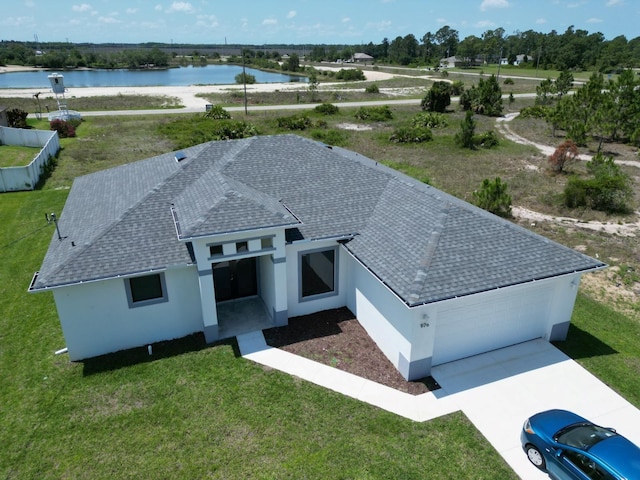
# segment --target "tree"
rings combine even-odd
[[[463,58],[468,68],[469,67],[473,66],[476,59],[482,50],[482,40],[475,36],[471,35],[462,40],[459,44],[457,48],[457,56]]]
[[[460,104],[463,110],[470,110],[476,113],[492,116],[500,116],[503,110],[502,99],[502,91],[494,74],[487,79],[480,78],[477,87],[473,86],[462,94],[460,98]]]
[[[461,121],[460,130],[454,137],[455,143],[462,148],[475,149],[476,147],[474,139],[476,122],[473,118],[473,112],[468,109],[465,115],[465,119]]]
[[[241,72],[234,77],[237,84],[254,84],[256,83],[256,79],[253,75],[245,73],[246,72]]]
[[[559,145],[554,152],[548,159],[548,161],[552,169],[556,173],[560,173],[564,171],[565,167],[578,161],[579,157],[579,152],[576,144],[572,140],[567,140]]]
[[[511,205],[512,201],[511,197],[507,192],[508,185],[498,177],[492,181],[488,179],[484,179],[479,190],[473,192],[474,201],[477,206],[494,214],[506,218],[511,217],[512,212]]]
[[[309,76],[308,89],[311,94],[311,101],[316,101],[317,95],[318,85],[319,81],[318,83],[317,75],[315,70],[314,68]]]
[[[283,65],[283,66],[287,71],[296,72],[300,70],[300,63],[298,54],[292,53],[287,60]]]
[[[450,105],[451,101],[451,86],[446,82],[439,81],[434,83],[431,89],[428,90],[427,94],[423,99],[421,103],[422,110],[427,111],[443,113],[446,111],[446,107]]]

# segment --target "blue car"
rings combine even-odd
[[[522,446],[532,464],[541,470],[548,473],[552,478],[562,480],[640,480],[640,448],[612,429],[598,426],[580,416],[566,410],[550,410],[533,415],[525,422],[521,435]]]

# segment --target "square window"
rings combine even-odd
[[[247,241],[243,241],[241,242],[237,242],[236,245],[236,252],[239,253],[246,252],[249,250],[248,247],[248,243]]]
[[[125,284],[130,307],[168,301],[164,277],[164,273],[155,274],[125,279]]]
[[[271,237],[264,237],[266,238],[261,238],[261,248],[264,249],[268,249],[273,248],[273,238]]]
[[[209,247],[210,251],[210,255],[211,257],[224,255],[223,254],[223,247],[220,243],[220,245],[212,245]]]
[[[336,249],[332,249],[300,254],[300,268],[301,298],[318,295],[329,294],[335,292],[336,274],[335,263]]]

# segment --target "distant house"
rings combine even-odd
[[[581,275],[605,267],[603,263],[547,239],[354,152],[289,134],[207,143],[76,178],[57,224],[62,238],[54,234],[39,272],[34,275],[29,292],[52,291],[71,361],[202,332],[208,343],[237,334],[235,327],[247,319],[249,309],[260,317],[248,327],[254,330],[286,325],[290,317],[347,306],[386,356],[407,380],[428,376],[432,366],[536,338],[561,341],[566,336]]]
[[[514,67],[515,66],[519,66],[522,62],[523,63],[529,60],[528,59],[527,55],[523,54],[517,54],[513,62]],[[508,65],[509,63],[509,58],[505,57],[501,59],[501,65]]]
[[[472,60],[465,58],[454,56],[449,56],[451,57],[442,58],[439,63],[440,68],[453,68],[457,67],[478,66],[482,65],[482,60],[478,58]]]
[[[366,65],[368,63],[373,63],[374,59],[375,58],[365,53],[356,53],[352,56],[351,61],[355,63],[361,63]]]

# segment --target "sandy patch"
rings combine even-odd
[[[373,127],[369,125],[365,125],[348,123],[341,123],[336,125],[338,128],[347,130],[362,131],[366,131],[373,130]]]

